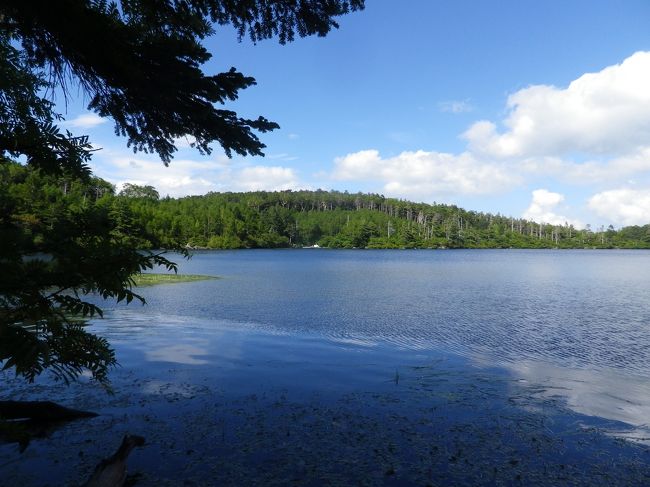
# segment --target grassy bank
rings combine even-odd
[[[219,279],[215,276],[183,274],[169,274],[149,273],[134,275],[135,286],[148,286],[162,284],[166,284],[206,280]]]

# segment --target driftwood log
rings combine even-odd
[[[117,451],[112,456],[101,461],[87,482],[83,487],[120,487],[124,486],[127,476],[126,461],[130,453],[135,447],[144,445],[145,441],[143,437],[135,435],[126,435]]]
[[[6,420],[28,419],[40,421],[61,421],[93,417],[97,416],[97,413],[73,409],[62,406],[50,401],[0,401],[0,418]]]

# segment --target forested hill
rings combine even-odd
[[[218,193],[180,198],[159,198],[154,188],[128,185],[117,198],[126,200],[135,220],[146,229],[150,245],[155,247],[186,246],[198,248],[267,248],[313,246],[336,248],[608,248],[650,248],[650,225],[627,227],[617,231],[612,227],[595,229],[577,229],[570,225],[553,225],[516,218],[464,210],[452,205],[415,203],[386,197],[376,194],[353,194],[335,191],[302,191]]]
[[[612,228],[576,229],[569,225],[551,225],[520,219],[465,210],[452,205],[414,203],[373,194],[352,194],[334,191],[302,191],[219,193],[179,198],[160,198],[154,187],[127,184],[117,196],[111,184],[98,178],[83,180],[64,175],[45,175],[35,169],[6,161],[0,167],[0,243],[16,232],[39,249],[54,228],[66,233],[71,221],[77,221],[77,232],[106,227],[114,239],[128,241],[141,248],[268,248],[313,246],[340,248],[575,248],[650,248],[650,225],[626,227],[617,231]]]

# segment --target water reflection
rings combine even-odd
[[[109,436],[135,431],[147,438],[148,446],[130,459],[129,470],[146,473],[142,485],[213,485],[249,485],[252,479],[263,485],[319,485],[333,479],[342,485],[385,485],[388,478],[396,485],[602,485],[604,472],[613,479],[610,485],[640,485],[647,480],[647,453],[637,445],[601,435],[603,429],[613,435],[638,438],[646,433],[641,419],[648,414],[649,395],[643,379],[609,370],[596,372],[530,360],[502,361],[493,354],[476,356],[466,349],[463,358],[434,343],[409,346],[408,335],[401,345],[381,337],[367,340],[312,333],[286,333],[273,324],[163,314],[135,309],[108,311],[105,320],[95,322],[96,330],[116,344],[118,359],[125,365],[114,373],[115,396],[79,387],[53,389],[52,384],[22,385],[25,394],[69,400],[71,406],[102,412],[91,424],[69,424],[63,434],[66,441],[46,440],[40,445],[30,445],[25,455],[17,459],[0,445],[0,466],[15,485],[76,484],[75,470],[90,471],[99,459],[90,455],[78,456],[89,444],[105,446]],[[60,458],[86,464],[82,470]]]
[[[159,361],[190,365],[205,365],[211,363],[207,360],[199,357],[209,354],[209,349],[207,348],[208,342],[203,340],[205,345],[202,347],[197,346],[197,344],[178,344],[159,346],[152,345],[151,349],[145,351],[146,360],[151,361]]]
[[[353,390],[396,380],[401,367],[429,368],[432,360],[450,352],[437,347],[409,347],[408,340],[397,347],[389,341],[337,337],[331,338],[300,334],[271,333],[261,325],[156,314],[133,316],[127,309],[113,313],[109,313],[98,331],[110,338],[121,337],[118,349],[118,359],[137,369],[149,368],[154,363],[191,366],[181,377],[203,377],[228,389],[253,392],[259,389],[260,383],[296,389],[333,390]],[[535,412],[549,401],[582,416],[599,418],[611,422],[601,427],[610,434],[640,441],[650,441],[650,429],[647,424],[650,413],[650,386],[645,378],[615,370],[562,367],[547,362],[532,360],[502,361],[489,354],[468,353],[471,366],[501,375],[504,369],[514,380],[508,381],[507,395],[522,408]],[[155,392],[160,385],[150,381],[146,392]],[[139,326],[129,327],[135,321]]]
[[[650,302],[646,290],[650,288],[650,252],[532,251],[355,251],[243,251],[197,253],[190,262],[181,261],[180,272],[219,275],[225,279],[142,289],[150,303],[142,312],[224,320],[274,333],[311,334],[331,339],[376,340],[410,348],[448,347],[459,351],[485,352],[497,358],[545,360],[562,366],[612,368],[650,377]]]
[[[460,251],[456,252],[424,251],[304,251],[198,252],[190,262],[179,259],[181,273],[220,275],[224,279],[142,289],[149,303],[147,307],[113,307],[106,320],[96,322],[97,330],[122,347],[121,355],[138,367],[141,361],[203,367],[207,375],[233,375],[245,380],[244,367],[257,368],[257,374],[284,384],[308,383],[318,376],[336,376],[339,385],[354,381],[357,368],[368,365],[358,359],[377,349],[392,354],[391,364],[412,360],[413,355],[450,351],[469,358],[482,353],[487,367],[504,366],[531,385],[528,392],[543,400],[560,400],[577,413],[631,424],[642,434],[650,409],[650,390],[644,383],[650,380],[650,273],[650,251]],[[140,356],[128,359],[127,349],[137,350]]]
[[[610,425],[608,433],[650,443],[650,427],[647,422],[650,417],[650,386],[646,379],[609,370],[596,370],[561,368],[548,363],[531,361],[521,361],[507,366],[514,377],[519,379],[521,383],[511,386],[512,395],[516,395],[523,389],[537,399],[561,400],[564,405],[579,414],[624,423],[632,427],[616,429],[616,425]]]

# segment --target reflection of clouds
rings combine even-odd
[[[145,353],[146,360],[151,361],[162,361],[190,365],[204,365],[209,363],[209,361],[196,357],[201,355],[205,356],[208,352],[208,349],[188,344],[176,344],[157,347],[153,346],[151,350],[146,350]]]
[[[213,365],[219,367],[227,367],[246,359],[254,360],[255,356],[262,352],[263,343],[266,337],[271,340],[277,336],[286,336],[286,332],[279,331],[259,323],[243,322],[159,313],[142,312],[143,308],[137,307],[125,307],[106,311],[104,320],[93,320],[93,331],[109,339],[110,343],[118,347],[121,356],[120,361],[131,359],[148,362],[167,362],[188,365]],[[134,356],[134,350],[143,355]],[[124,348],[119,345],[129,345]]]
[[[650,386],[645,379],[605,370],[592,370],[560,368],[543,362],[524,361],[506,366],[518,377],[531,383],[531,393],[536,397],[564,400],[567,407],[577,413],[625,423],[633,427],[633,431],[609,431],[616,436],[622,436],[632,439],[649,441],[650,437],[650,428],[648,424],[650,417]]]

